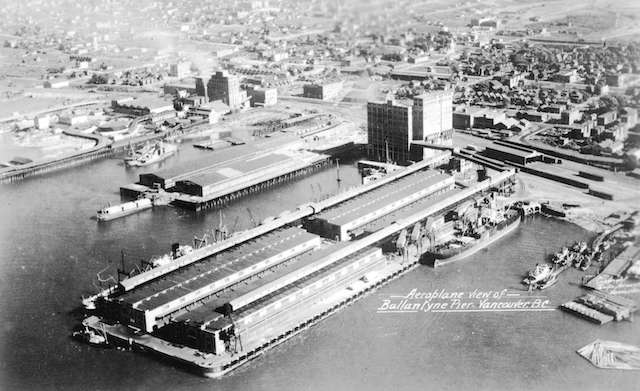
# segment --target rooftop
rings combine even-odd
[[[217,281],[222,280],[240,270],[246,269],[263,260],[281,253],[316,237],[297,227],[293,227],[276,231],[242,244],[232,249],[201,260],[167,274],[155,280],[137,287],[117,298],[135,307],[144,310],[149,310],[159,307],[187,294],[202,288]]]
[[[176,321],[182,321],[193,324],[199,325],[211,322],[217,319],[220,315],[216,310],[220,309],[223,305],[235,299],[277,280],[319,260],[337,250],[337,248],[345,246],[348,243],[332,243],[321,248],[300,255],[283,263],[282,265],[264,272],[260,278],[244,283],[234,285],[218,294],[215,298],[194,309],[184,313],[176,317]]]
[[[422,189],[440,182],[450,177],[449,175],[443,174],[436,171],[420,171],[399,179],[369,192],[342,203],[335,207],[329,209],[318,214],[316,218],[325,220],[333,224],[342,225],[373,212],[383,207],[392,202],[400,200],[409,196]]]

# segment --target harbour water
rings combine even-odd
[[[107,202],[119,202],[118,185],[134,182],[141,170],[127,170],[118,159],[110,159],[0,188],[0,365],[0,389],[137,389],[341,390],[358,389],[378,390],[453,389],[507,390],[524,387],[535,390],[636,389],[640,377],[635,371],[601,371],[577,355],[574,351],[599,337],[640,345],[640,325],[627,322],[598,326],[557,310],[541,312],[421,313],[377,313],[377,309],[388,297],[405,295],[413,289],[428,291],[508,290],[527,296],[520,282],[526,271],[544,260],[545,254],[591,234],[573,225],[540,217],[529,219],[508,237],[465,261],[435,270],[424,265],[350,306],[220,380],[201,378],[171,364],[143,354],[90,347],[69,339],[70,330],[78,321],[79,296],[94,292],[91,282],[102,268],[113,274],[123,248],[129,268],[139,260],[168,252],[171,242],[190,243],[195,236],[218,226],[219,212],[213,211],[197,214],[173,208],[150,210],[101,225],[89,218]],[[223,211],[223,220],[229,229],[243,229],[252,225],[247,207],[258,221],[312,199],[338,190],[335,170],[329,169],[239,201]],[[556,286],[536,295],[544,296],[554,307],[579,294],[579,272],[570,269]],[[179,153],[162,163],[179,168],[180,162],[208,152],[182,146]],[[356,167],[340,161],[341,187],[359,183]]]

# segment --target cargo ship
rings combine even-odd
[[[519,226],[521,219],[521,213],[513,209],[509,209],[500,216],[471,229],[458,227],[452,239],[436,246],[425,253],[426,262],[434,267],[436,267],[461,260],[471,255],[506,236]]]
[[[174,154],[177,150],[177,146],[172,144],[165,143],[161,141],[153,145],[147,145],[140,150],[131,154],[125,158],[125,163],[127,166],[136,167],[144,166],[159,162]]]

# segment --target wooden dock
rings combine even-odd
[[[562,309],[566,310],[586,319],[601,325],[609,322],[613,320],[613,316],[607,315],[586,306],[587,305],[582,304],[572,301],[560,305]]]

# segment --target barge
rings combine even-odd
[[[153,207],[153,203],[151,199],[147,198],[142,198],[137,200],[123,203],[118,205],[110,206],[101,209],[97,211],[96,218],[99,221],[109,221],[121,217],[127,216]]]

